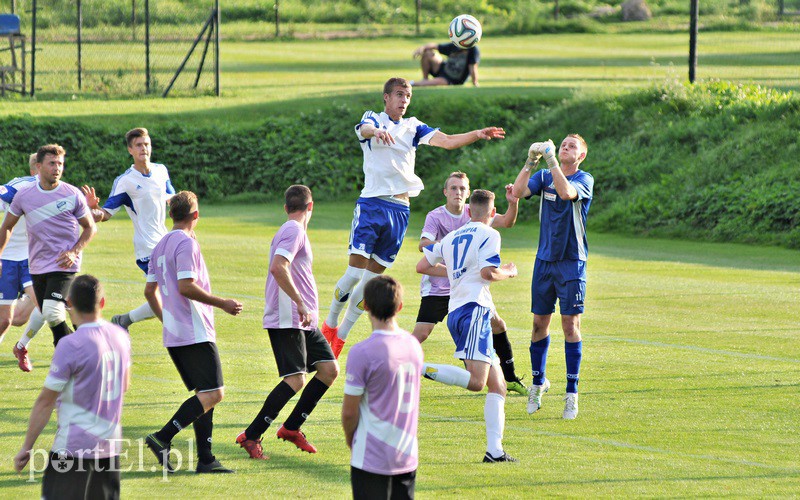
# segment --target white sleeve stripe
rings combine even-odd
[[[294,256],[289,250],[281,248],[279,248],[275,250],[275,255],[279,255],[285,258],[291,263],[293,260]]]
[[[187,279],[191,278],[196,280],[197,278],[197,273],[193,271],[182,271],[177,273],[177,279]]]
[[[148,274],[146,277],[146,282],[150,283],[157,282],[157,278],[155,274]]]
[[[436,239],[434,234],[427,232],[422,232],[421,237],[421,239],[425,238],[430,240],[433,241]]]
[[[365,388],[363,387],[356,386],[350,383],[345,383],[344,394],[354,396],[361,396],[365,393]]]
[[[52,390],[56,392],[62,392],[68,381],[57,378],[51,374],[48,374],[45,380],[44,385],[45,388]]]

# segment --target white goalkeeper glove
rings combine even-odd
[[[539,151],[543,156],[549,168],[559,167],[558,161],[556,157],[556,149],[554,144],[551,139],[546,142],[540,143],[540,147]]]
[[[542,143],[537,142],[530,145],[528,155],[528,159],[527,163],[532,164],[536,164],[542,156],[540,149]]]

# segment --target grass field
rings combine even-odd
[[[591,250],[579,417],[574,422],[560,419],[565,380],[562,337],[556,326],[547,375],[554,384],[540,412],[528,417],[523,396],[511,395],[506,400],[506,450],[521,460],[519,464],[481,465],[484,450],[483,395],[424,381],[420,414],[420,464],[416,488],[419,498],[530,498],[536,496],[596,497],[793,496],[800,490],[800,468],[797,464],[800,358],[798,295],[800,256],[795,252],[772,248],[623,238],[589,232]],[[261,325],[266,258],[271,237],[284,219],[279,205],[202,207],[198,234],[217,294],[242,299],[246,311],[238,318],[217,314],[218,337],[226,381],[226,399],[217,407],[214,451],[223,463],[238,470],[236,476],[198,477],[184,470],[163,482],[148,451],[139,470],[137,440],[161,426],[187,396],[162,344],[159,326],[154,320],[131,328],[134,353],[133,384],[127,395],[123,421],[125,437],[132,440],[128,462],[134,470],[123,474],[123,495],[131,498],[186,497],[230,498],[243,496],[341,498],[349,496],[348,456],[339,422],[343,377],[338,380],[303,428],[321,452],[315,455],[302,454],[291,445],[266,436],[267,462],[250,461],[232,441],[257,412],[268,390],[277,382],[273,357]],[[20,332],[14,328],[0,350],[0,497],[36,498],[41,484],[12,472],[11,459],[21,444],[30,408],[44,380],[52,350],[50,332],[43,332],[30,346],[36,368],[32,374],[21,373],[9,351]],[[85,254],[85,269],[104,280],[108,298],[107,317],[142,303],[143,278],[133,263],[130,221],[116,218],[104,224]],[[531,222],[504,231],[503,259],[518,264],[521,276],[493,287],[496,306],[509,325],[519,373],[529,374],[529,284],[537,231]],[[333,285],[344,268],[351,203],[317,206],[310,233],[315,255],[315,271],[324,315]],[[400,323],[411,330],[418,305],[418,279],[413,270],[419,255],[414,248],[423,217],[415,212],[405,246],[392,273],[405,284],[406,305]],[[453,363],[451,341],[441,324],[424,347],[427,360]],[[357,341],[367,336],[367,321],[363,318],[350,337]],[[37,443],[45,449],[53,442],[53,422]],[[186,453],[191,430],[176,437],[177,448]],[[526,202],[521,209],[533,212],[535,204]]]
[[[109,100],[76,93],[73,101],[71,92],[58,94],[56,100],[48,100],[47,82],[76,80],[64,73],[47,73],[55,69],[73,70],[74,44],[46,44],[36,63],[42,72],[36,79],[45,86],[36,101],[0,101],[0,116],[23,114],[46,118],[81,117],[126,124],[182,116],[194,123],[221,124],[227,126],[256,121],[268,114],[294,113],[314,106],[315,102],[358,97],[374,102],[383,83],[390,76],[419,77],[418,62],[411,59],[413,49],[431,39],[387,38],[370,40],[243,42],[223,42],[221,52],[223,100],[215,97],[190,97]],[[688,35],[683,33],[651,34],[584,34],[488,37],[481,42],[480,89],[460,88],[419,89],[415,92],[463,93],[466,99],[475,93],[509,93],[561,99],[578,89],[589,91],[619,91],[669,79],[688,80]],[[798,33],[741,32],[703,33],[699,40],[698,79],[720,78],[787,89],[798,89],[800,69],[795,58],[800,48]],[[84,66],[89,69],[98,66],[100,57],[109,58],[101,76],[114,81],[118,67],[123,70],[123,78],[136,78],[144,85],[144,69],[129,75],[133,64],[145,60],[142,46],[89,44],[84,49]],[[188,47],[157,44],[154,49],[154,76],[163,87],[168,81]],[[195,74],[190,68],[177,85],[188,86]],[[88,71],[85,77],[89,88],[99,77]]]

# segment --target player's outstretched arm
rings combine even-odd
[[[488,266],[481,269],[481,277],[488,281],[494,282],[517,277],[518,271],[514,263],[507,263],[500,266],[501,267]]]
[[[145,288],[144,294],[147,301],[153,311],[154,315],[163,323],[163,314],[160,294],[158,292],[158,286],[157,282],[147,282]]]
[[[366,139],[374,138],[378,143],[382,143],[389,146],[395,144],[395,139],[388,131],[378,128],[371,124],[365,124],[361,126],[360,131],[361,135]]]
[[[459,148],[481,140],[504,139],[505,135],[504,129],[500,127],[487,127],[485,128],[471,131],[466,133],[449,135],[439,131],[434,134],[430,141],[430,145],[450,150]]]
[[[478,65],[477,63],[469,66],[469,70],[472,84],[475,87],[479,87],[478,78]]]
[[[436,243],[436,241],[431,240],[428,238],[425,237],[421,238],[419,243],[418,246],[419,251],[422,252],[425,247],[432,245]]]
[[[412,58],[417,58],[421,57],[423,53],[427,50],[434,50],[438,48],[438,44],[432,42],[423,45],[414,50],[412,54]]]
[[[447,270],[445,266],[438,264],[433,265],[428,261],[427,257],[423,257],[418,263],[416,267],[417,273],[432,276],[443,277],[447,277]]]
[[[23,444],[19,452],[14,458],[14,467],[17,472],[21,472],[30,460],[30,453],[36,441],[50,419],[58,397],[60,393],[44,387],[36,401],[32,409],[28,427]]]
[[[519,198],[513,195],[514,184],[508,184],[505,186],[506,194],[506,199],[508,203],[508,208],[505,214],[495,216],[492,222],[491,226],[495,228],[510,228],[515,225],[518,213]]]
[[[84,194],[88,206],[92,212],[92,216],[95,222],[103,222],[110,219],[113,216],[99,205],[100,200],[95,191],[95,188],[87,185],[81,186],[81,189]]]
[[[241,303],[233,299],[226,299],[210,294],[194,282],[192,278],[178,279],[178,290],[181,295],[191,300],[193,300],[216,307],[231,315],[237,315],[242,312],[243,307]]]

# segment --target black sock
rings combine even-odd
[[[213,419],[213,407],[200,417],[193,422],[193,426],[195,434],[197,446],[198,459],[200,463],[207,464],[213,462],[215,458],[211,451],[212,443]]]
[[[313,377],[309,382],[304,389],[295,407],[283,425],[288,430],[298,430],[314,409],[329,387],[317,377]]]
[[[68,335],[72,332],[65,321],[63,321],[55,326],[51,326],[50,328],[53,334],[54,342],[54,346],[58,346],[57,345],[60,339]]]
[[[164,427],[156,433],[156,438],[165,443],[169,443],[179,431],[192,423],[204,414],[204,410],[199,398],[195,395],[185,401],[178,410]]]
[[[518,380],[515,371],[512,348],[507,336],[507,332],[504,331],[493,335],[493,342],[495,350],[500,360],[500,364],[504,377],[507,382],[512,382]]]
[[[287,403],[296,393],[283,379],[270,393],[266,399],[259,413],[250,425],[245,431],[246,438],[250,440],[259,440],[263,434],[278,415],[279,413]]]

